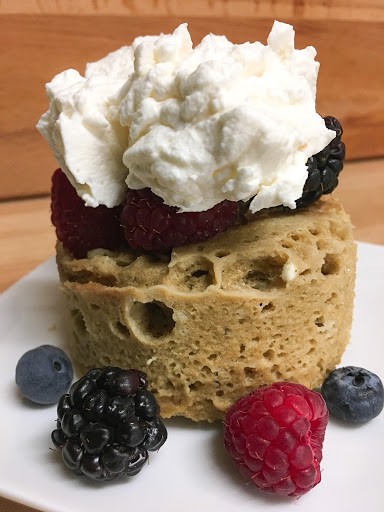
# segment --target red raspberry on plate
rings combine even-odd
[[[188,212],[178,213],[178,208],[164,204],[163,199],[153,194],[149,188],[137,190],[128,190],[121,216],[121,223],[124,228],[125,239],[132,249],[143,249],[147,251],[166,251],[174,247],[206,240],[234,225],[238,219],[238,206],[236,202],[226,200],[203,212]]]
[[[321,476],[319,464],[322,458],[322,446],[328,419],[328,411],[324,400],[320,394],[310,390],[302,385],[284,382],[279,382],[256,390],[252,393],[239,399],[228,411],[225,418],[224,441],[225,447],[244,478],[251,481],[259,488],[264,491],[281,495],[297,497],[307,492],[320,482]]]
[[[64,247],[70,250],[76,259],[86,257],[88,250],[100,248],[114,250],[125,244],[119,220],[120,207],[112,208],[101,206],[94,208],[85,206],[84,202],[78,195],[75,189],[61,169],[57,169],[52,176],[51,201],[51,220],[56,229],[57,239],[62,242]]]

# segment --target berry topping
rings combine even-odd
[[[345,146],[341,139],[343,131],[340,123],[335,117],[327,116],[324,121],[327,128],[336,132],[336,137],[319,153],[309,158],[307,162],[308,172],[308,176],[303,189],[302,197],[296,201],[297,207],[303,207],[319,199],[322,195],[331,193],[337,187],[339,174],[343,168],[343,164],[345,156]]]
[[[134,369],[124,370],[116,367],[94,368],[71,386],[69,393],[62,396],[57,407],[58,418],[57,427],[50,436],[55,446],[61,450],[63,462],[76,474],[83,475],[95,480],[110,480],[120,475],[132,476],[139,472],[148,458],[148,451],[158,450],[167,439],[167,431],[159,415],[159,408],[153,395],[147,388],[147,380],[144,373]]]
[[[384,405],[384,391],[382,382],[377,375],[363,368],[352,366],[348,366],[334,370],[329,374],[322,385],[321,392],[325,400],[330,413],[341,420],[354,423],[364,423],[378,416],[382,410]]]
[[[161,198],[152,193],[150,189],[128,190],[121,216],[121,224],[123,225],[125,238],[132,249],[143,249],[147,251],[166,251],[174,247],[205,240],[233,226],[238,220],[238,206],[236,202],[226,200],[203,212],[188,212],[178,213],[178,208],[165,205]]]
[[[66,354],[60,348],[49,345],[43,345],[26,352],[17,363],[15,377],[16,383],[23,396],[36,403],[41,404],[52,404],[58,402],[62,394],[67,392],[73,378],[73,370],[71,362]]]
[[[319,464],[322,458],[322,446],[328,419],[327,407],[321,395],[298,384],[280,382],[256,390],[252,393],[239,399],[228,411],[225,418],[224,441],[225,447],[244,478],[252,482],[260,489],[267,492],[296,497],[307,492],[320,482],[321,478]]]
[[[113,250],[124,244],[124,240],[119,222],[119,207],[109,208],[102,206],[95,208],[87,207],[61,169],[57,169],[52,176],[51,203],[51,220],[56,229],[56,235],[66,248],[70,250],[76,258],[86,257],[88,251],[92,249],[101,248]]]

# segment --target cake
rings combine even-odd
[[[325,377],[339,362],[349,338],[352,315],[355,272],[355,247],[349,218],[335,199],[328,199],[314,204],[293,214],[277,211],[259,216],[250,223],[231,229],[204,242],[174,249],[169,256],[136,255],[134,251],[116,252],[101,250],[91,251],[87,258],[75,259],[59,243],[57,257],[62,289],[67,299],[73,331],[70,350],[80,374],[99,366],[116,366],[140,368],[146,372],[164,417],[180,415],[196,420],[218,420],[237,398],[261,385],[280,380],[297,382],[312,388],[320,386]]]
[[[333,118],[323,118],[315,111],[317,64],[313,47],[295,51],[293,27],[275,21],[266,47],[258,43],[233,45],[224,37],[208,35],[194,50],[185,24],[172,34],[142,38],[87,67],[84,78],[72,69],[57,75],[47,87],[50,107],[37,126],[48,142],[62,169],[65,193],[54,183],[52,208],[57,237],[57,260],[62,290],[67,300],[72,335],[70,353],[79,374],[100,366],[134,367],[147,373],[163,417],[184,416],[196,421],[221,419],[236,399],[260,386],[278,381],[292,381],[315,389],[337,365],[348,342],[352,319],[356,257],[351,221],[335,197],[322,197],[335,189],[345,156],[341,125]],[[170,237],[168,219],[186,219],[174,225],[181,230],[201,214],[197,232]],[[236,205],[240,211],[234,222],[219,222],[220,204]],[[139,211],[133,191],[149,190]],[[69,186],[78,201],[67,205]],[[157,216],[164,225],[154,229]],[[97,237],[87,234],[93,227]]]

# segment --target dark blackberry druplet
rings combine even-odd
[[[337,187],[339,174],[343,168],[345,156],[345,146],[341,139],[343,132],[340,122],[335,117],[327,116],[324,121],[327,128],[336,132],[336,137],[323,150],[309,158],[307,162],[308,176],[303,189],[303,195],[295,202],[298,208],[303,207],[319,199],[322,195],[331,193]]]
[[[148,458],[148,451],[157,451],[167,439],[167,430],[159,415],[159,407],[154,396],[147,388],[147,378],[143,372],[131,369],[125,370],[116,367],[94,368],[72,385],[68,393],[61,397],[57,409],[58,416],[57,427],[51,434],[52,443],[61,451],[63,462],[75,473],[99,481],[110,480],[120,475],[131,476],[139,473]]]

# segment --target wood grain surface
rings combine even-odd
[[[135,17],[115,15],[94,16],[108,6],[121,9],[140,5],[136,2],[0,2],[0,42],[2,50],[0,54],[0,71],[2,78],[0,94],[0,198],[19,197],[47,193],[49,188],[49,176],[56,165],[47,145],[35,128],[36,121],[48,107],[43,85],[60,71],[72,67],[83,71],[86,62],[100,58],[110,51],[130,42],[138,35],[172,31],[180,22],[188,21],[193,38],[196,43],[208,32],[223,33],[236,43],[246,40],[260,40],[265,42],[275,16],[259,19],[260,12],[248,17],[227,15],[214,18],[208,7],[213,9],[217,2],[205,1],[205,16],[169,15],[153,16],[149,8],[154,5],[174,6],[175,2],[161,2],[143,2],[143,8],[148,7],[145,15]],[[384,67],[383,63],[384,47],[382,9],[383,2],[370,1],[366,3],[367,8],[377,9],[377,16],[362,16],[352,20],[329,18],[314,19],[292,10],[294,5],[315,8],[315,2],[301,0],[296,2],[283,2],[292,14],[277,17],[295,24],[298,48],[313,44],[317,49],[321,67],[318,85],[318,111],[324,115],[333,114],[343,122],[349,159],[384,156]],[[317,3],[340,9],[347,13],[348,1]],[[21,14],[7,14],[7,6],[19,5]],[[219,3],[224,5],[237,4],[237,14],[242,12],[243,1]],[[363,2],[350,2],[353,8],[363,10]],[[252,2],[260,8],[268,2]],[[95,8],[90,15],[91,4]]]
[[[288,17],[298,19],[315,19],[328,18],[343,20],[356,20],[361,21],[384,20],[384,6],[382,0],[239,0],[195,0],[191,1],[181,0],[4,0],[0,1],[0,13],[11,14],[52,14],[69,15],[78,14],[134,16],[152,15],[173,16],[178,15],[199,17],[204,16],[228,16],[232,17],[241,16],[251,16],[256,18],[271,17]]]

